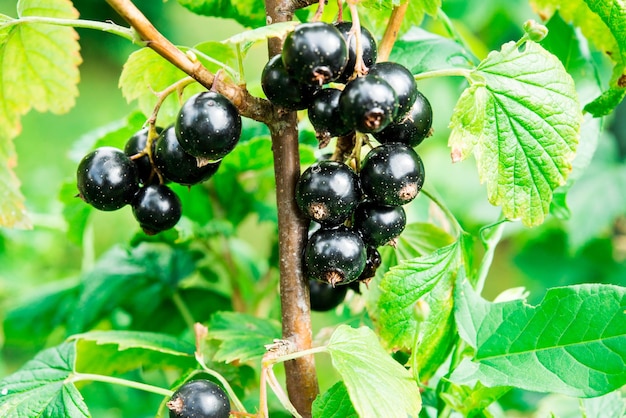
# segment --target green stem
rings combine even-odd
[[[495,223],[484,227],[480,231],[480,237],[483,242],[486,251],[482,259],[477,274],[474,288],[480,295],[484,287],[485,281],[492,263],[497,245],[501,238],[504,227],[508,221],[502,218]]]
[[[417,81],[430,78],[448,76],[462,76],[468,79],[470,78],[471,72],[472,70],[464,68],[450,68],[446,69],[436,70],[429,71],[414,75],[414,79]]]
[[[217,372],[209,368],[206,364],[201,356],[196,355],[196,359],[202,368],[202,371],[212,376],[220,382],[226,391],[229,397],[238,411],[246,413],[247,412],[243,404],[237,396],[227,380],[223,376]]]
[[[173,395],[173,391],[163,388],[151,385],[115,377],[96,374],[73,372],[65,381],[65,383],[71,383],[81,381],[95,381],[113,384],[132,388],[161,395],[165,397],[170,397]]]
[[[262,362],[268,365],[287,361],[292,360],[310,355],[324,352],[328,351],[326,346],[321,346],[315,347],[309,349],[303,350],[288,354],[274,357],[265,358]]]
[[[26,16],[3,23],[0,27],[5,27],[25,23],[49,24],[59,26],[72,27],[77,28],[92,29],[114,34],[124,38],[136,44],[144,45],[145,43],[138,37],[133,29],[125,27],[112,23],[79,19],[66,19],[50,17],[36,16]]]
[[[192,330],[194,329],[195,321],[191,312],[189,308],[183,299],[178,291],[177,291],[172,294],[172,300],[174,304],[184,320],[188,327]]]
[[[459,237],[463,233],[463,229],[456,218],[449,209],[442,201],[440,197],[434,193],[422,188],[421,193],[426,196],[442,210],[446,217],[453,227],[455,237]]]

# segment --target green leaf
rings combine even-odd
[[[313,418],[359,418],[352,404],[345,384],[341,380],[335,384],[323,394],[319,395],[314,401],[312,405],[312,414]]]
[[[72,374],[75,360],[75,343],[65,343],[59,346],[47,349],[41,352],[32,360],[28,362],[19,370],[0,381],[0,416],[20,418],[40,417],[46,418],[66,417],[70,418],[91,417],[88,409],[75,385],[67,380]]]
[[[45,345],[49,337],[57,328],[65,323],[78,296],[79,287],[75,280],[68,281],[54,282],[38,290],[36,294],[21,302],[17,307],[6,312],[3,322],[4,340],[4,347],[10,347],[29,348],[33,346],[38,349]]]
[[[235,20],[245,26],[257,27],[265,25],[265,10],[262,2],[251,0],[177,0],[180,4],[196,14],[225,18],[230,18]]]
[[[247,44],[265,40],[272,37],[284,37],[289,32],[293,30],[298,24],[298,22],[292,21],[281,22],[245,31],[237,34],[223,41],[223,43],[236,45],[239,44]]]
[[[626,93],[626,8],[621,0],[532,0],[533,6],[541,16],[551,16],[557,9],[565,20],[579,27],[587,39],[594,44],[598,50],[604,52],[614,61],[615,65],[609,89],[592,102],[586,105],[585,109],[597,117],[610,113],[621,101]]]
[[[401,349],[412,349],[418,329],[418,319],[416,315],[416,305],[421,298],[433,289],[439,281],[453,281],[457,270],[459,253],[457,242],[425,256],[410,259],[401,262],[387,272],[380,283],[381,295],[378,304],[380,334],[382,339],[391,347]]]
[[[137,99],[139,108],[146,116],[150,116],[158,99],[154,93],[161,91],[187,76],[183,71],[172,65],[151,49],[146,47],[132,53],[124,65],[120,76],[119,85],[125,98],[129,102]],[[164,100],[159,111],[157,123],[164,128],[173,122],[183,102],[194,94],[206,89],[198,83],[193,83],[185,88],[181,98],[176,94],[172,94]]]
[[[468,283],[464,282],[457,287],[456,302],[457,306],[456,319],[460,336],[476,349],[474,359],[465,358],[452,374],[450,380],[458,384],[474,385],[478,380],[488,387],[501,386],[513,386],[532,391],[558,393],[578,397],[591,397],[606,394],[626,384],[626,288],[611,285],[589,284],[549,289],[544,298],[535,308],[520,300],[498,303],[489,303],[476,294]]]
[[[171,297],[179,282],[191,274],[195,269],[197,255],[186,249],[155,243],[145,243],[129,250],[115,248],[104,255],[96,264],[93,269],[83,276],[83,288],[68,325],[68,332],[72,334],[87,330],[100,320],[106,317],[116,308],[123,307],[132,315],[134,311],[140,311],[143,315],[147,315],[159,306],[163,299]]]
[[[403,65],[409,69],[413,74],[419,74],[428,71],[451,68],[470,68],[476,59],[470,52],[465,50],[462,46],[450,39],[432,33],[418,27],[414,27],[406,34],[394,44],[389,60]]]
[[[331,356],[332,364],[342,377],[358,416],[362,418],[405,418],[409,415],[417,417],[421,409],[421,397],[417,384],[412,378],[410,372],[392,358],[381,346],[375,333],[369,327],[363,327],[355,329],[345,325],[340,325],[331,336],[327,349]]]
[[[480,417],[487,407],[512,389],[508,387],[496,387],[492,388],[486,387],[479,382],[473,387],[462,385],[449,384],[446,392],[441,393],[441,397],[444,401],[449,406],[466,417]]]
[[[420,26],[426,14],[433,16],[437,15],[438,8],[442,5],[442,0],[426,0],[420,1],[408,0],[404,1],[398,0],[365,0],[359,4],[360,8],[359,13],[361,19],[368,28],[373,29],[375,33],[383,32],[390,17],[393,7],[398,6],[403,3],[409,3],[403,18],[400,33],[404,33],[411,28]]]
[[[575,155],[582,117],[573,81],[557,58],[543,49],[539,44],[527,40],[522,51],[512,42],[503,45],[501,50],[490,53],[469,76],[472,85],[463,92],[454,110],[450,125],[452,130],[449,140],[453,161],[460,161],[473,152],[476,159],[481,182],[486,182],[489,200],[492,204],[501,206],[505,216],[510,219],[520,219],[526,226],[540,225],[548,212],[554,189],[564,184],[571,169],[571,163]]]
[[[0,82],[0,196],[3,196],[0,203],[0,226],[24,228],[31,228],[31,224],[26,214],[23,197],[19,189],[20,184],[13,171],[17,161],[13,144],[10,140],[21,131],[20,118],[32,108],[42,112],[64,113],[74,106],[79,78],[78,66],[81,61],[76,31],[72,28],[21,22],[3,15],[0,26],[0,72],[3,76]],[[70,1],[64,0],[45,1],[41,0],[26,0],[18,2],[18,13],[19,17],[40,16],[63,18],[76,18],[77,13]]]
[[[225,66],[232,68],[236,68],[238,64],[236,52],[232,45],[229,45],[221,42],[211,41],[207,41],[194,46],[193,50],[200,52],[205,56],[200,55],[198,59],[203,63],[206,68],[215,73]],[[207,57],[211,59],[207,61]]]
[[[223,361],[229,363],[236,360],[243,362],[263,356],[266,352],[265,345],[270,343],[281,336],[281,328],[279,323],[270,319],[263,319],[245,314],[233,312],[218,312],[213,314],[208,325],[209,331],[208,338],[220,341],[220,346],[214,357],[214,361]]]
[[[131,331],[91,331],[71,336],[70,341],[76,341],[76,362],[75,369],[80,372],[107,375],[121,374],[136,369],[169,368],[177,368],[184,371],[197,365],[194,355],[195,349],[194,345],[176,337],[158,333]]]
[[[583,418],[592,418],[615,417],[624,417],[626,413],[626,403],[620,394],[620,390],[618,390],[602,396],[589,399],[582,399],[582,406]]]

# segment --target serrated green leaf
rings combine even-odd
[[[193,50],[198,51],[211,59],[212,60],[207,60],[203,55],[199,56],[198,59],[203,63],[206,68],[215,73],[216,72],[225,66],[233,68],[237,67],[238,64],[236,52],[232,45],[229,45],[222,42],[212,41],[206,41],[194,46]]]
[[[72,342],[64,344],[42,351],[32,360],[28,362],[19,370],[0,381],[0,416],[20,418],[29,418],[33,417],[52,418],[60,417],[79,418],[91,416],[79,392],[73,383],[67,380],[72,375],[75,359],[75,346]]]
[[[420,26],[426,14],[431,16],[435,16],[442,3],[442,0],[427,0],[421,1],[409,0],[405,1],[397,0],[366,0],[359,3],[359,17],[363,25],[367,27],[374,33],[383,33],[391,14],[393,7],[397,6],[408,1],[408,5],[406,9],[399,34],[403,34],[412,28]]]
[[[610,83],[610,88],[592,102],[586,105],[584,109],[596,116],[602,116],[611,112],[623,98],[626,93],[626,8],[621,0],[535,0],[530,1],[541,16],[551,16],[557,9],[566,21],[571,22],[580,28],[587,39],[595,45],[597,49],[607,54],[616,63]]]
[[[144,243],[129,250],[115,248],[104,255],[96,264],[93,269],[83,276],[83,288],[68,325],[68,333],[72,334],[85,331],[119,307],[123,307],[131,314],[137,309],[145,315],[157,308],[163,300],[171,296],[179,282],[191,274],[195,269],[197,255],[186,249],[157,243]]]
[[[146,47],[133,52],[129,57],[123,67],[119,82],[122,93],[129,103],[137,99],[139,109],[147,116],[151,115],[157,100],[155,93],[161,91],[187,76],[183,71],[172,65],[151,49]],[[167,126],[173,122],[183,102],[194,94],[206,89],[198,83],[193,83],[185,88],[181,97],[176,94],[172,94],[164,100],[159,111],[157,123],[161,126]]]
[[[340,374],[347,389],[354,407],[360,418],[405,418],[409,416],[417,417],[421,409],[421,398],[418,386],[408,371],[391,357],[381,346],[375,333],[368,326],[355,329],[345,325],[340,325],[332,334],[327,349],[331,356],[333,366]]]
[[[16,156],[11,139],[21,131],[20,118],[32,108],[42,112],[64,113],[72,107],[78,94],[77,84],[79,80],[78,66],[81,61],[76,31],[72,28],[21,22],[3,15],[1,19],[0,32],[0,72],[3,76],[0,82],[0,196],[3,196],[0,205],[0,226],[30,228],[31,224],[26,214],[23,197],[19,189],[20,184],[13,171],[16,164]],[[45,1],[41,0],[27,0],[18,2],[18,13],[20,17],[41,16],[63,18],[76,18],[77,14],[70,1],[64,0]]]
[[[470,68],[476,59],[471,53],[467,51],[459,44],[450,39],[432,33],[418,27],[414,27],[407,32],[403,37],[395,42],[394,47],[390,55],[389,60],[403,65],[407,68],[414,74],[419,74],[424,72],[448,68]]]
[[[455,383],[472,385],[479,381],[488,386],[513,386],[532,391],[560,393],[577,397],[589,397],[603,395],[626,384],[626,289],[618,286],[590,284],[549,289],[542,302],[535,306],[531,306],[520,300],[500,303],[489,303],[476,294],[468,283],[464,282],[457,287],[456,304],[456,319],[460,334],[476,351],[473,359],[465,358],[453,372],[450,379]]]
[[[341,381],[335,384],[323,394],[319,395],[314,401],[312,405],[312,414],[313,418],[359,418],[350,400],[347,389],[344,383]]]
[[[262,2],[251,0],[178,0],[179,3],[194,13],[201,15],[233,19],[245,26],[258,27],[265,24],[265,10]]]
[[[266,352],[265,345],[272,343],[274,339],[280,338],[281,334],[280,324],[276,321],[269,319],[264,319],[245,314],[233,312],[218,312],[213,314],[208,325],[209,331],[208,338],[220,341],[220,346],[214,357],[214,361],[223,361],[228,363],[237,360],[242,362],[263,356]]]
[[[460,161],[472,151],[476,159],[481,181],[487,183],[488,196],[491,203],[502,207],[504,215],[510,219],[520,219],[525,225],[532,226],[542,224],[549,209],[554,189],[564,184],[571,170],[571,164],[577,147],[582,116],[572,78],[567,73],[559,60],[536,43],[527,40],[522,51],[512,42],[503,45],[501,50],[490,53],[469,76],[472,84],[462,95],[457,104],[450,125],[452,131],[449,140],[453,161]]]
[[[412,349],[415,339],[415,334],[418,330],[418,319],[416,315],[416,305],[420,299],[434,288],[441,281],[454,282],[458,261],[458,244],[454,243],[425,256],[402,261],[387,272],[381,281],[379,286],[381,294],[378,304],[380,333],[382,339],[386,341],[389,346],[400,349]]]
[[[475,386],[471,387],[465,385],[461,386],[450,383],[445,392],[440,395],[444,402],[458,412],[467,417],[472,417],[491,416],[489,415],[482,415],[486,408],[512,389],[509,387],[494,387],[492,388],[486,387],[478,381]]]
[[[194,357],[195,348],[193,344],[176,337],[160,333],[129,331],[92,331],[71,336],[70,340],[76,342],[76,362],[75,369],[80,372],[108,375],[121,374],[135,369],[176,368],[183,370],[195,367],[197,363]]]

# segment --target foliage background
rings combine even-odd
[[[39,294],[72,283],[102,255],[116,244],[129,242],[139,232],[129,208],[110,213],[92,213],[82,246],[70,240],[60,198],[64,182],[72,182],[78,161],[105,129],[120,125],[136,105],[126,103],[117,85],[123,62],[135,48],[126,41],[101,33],[79,29],[82,54],[80,93],[76,106],[66,115],[30,113],[22,119],[23,131],[15,141],[18,157],[17,172],[35,228],[29,231],[0,229],[0,318]],[[598,139],[598,148],[590,168],[570,192],[567,202],[572,215],[569,221],[552,216],[540,227],[529,229],[513,224],[507,226],[484,290],[484,296],[490,300],[506,288],[522,286],[530,291],[529,303],[539,302],[548,287],[594,282],[626,285],[626,106],[623,102],[614,114],[602,121],[606,128]],[[420,146],[420,154],[425,162],[428,181],[439,193],[466,230],[473,232],[498,217],[499,210],[487,203],[485,187],[479,184],[473,161],[451,164],[447,144],[448,124],[455,102],[466,84],[460,79],[438,78],[421,82],[419,87],[433,104],[435,135]],[[526,19],[538,18],[526,1],[468,0],[450,0],[443,3],[443,8],[480,59],[509,40],[518,39],[522,34],[521,25]],[[231,20],[196,16],[172,1],[165,2],[146,0],[135,2],[165,35],[177,44],[192,45],[205,40],[223,40],[244,28]],[[160,401],[158,396],[95,383],[84,390],[94,416],[152,416]],[[243,250],[255,249],[258,257],[271,257],[273,224],[250,215],[233,233],[245,243]],[[40,341],[29,341],[27,329],[20,344],[3,343],[0,361],[0,377],[13,372],[40,349]],[[252,92],[259,92],[259,78],[267,57],[264,45],[256,45],[245,61],[246,80]],[[314,331],[319,332],[327,325],[356,320],[351,312],[358,308],[359,300],[354,296],[350,303],[336,312],[313,315]],[[503,406],[520,412],[541,410],[542,396],[517,390],[510,393],[502,402]],[[106,3],[81,0],[73,2],[83,18],[102,20],[113,18]],[[429,211],[425,201],[418,199],[408,208],[410,220],[423,219]],[[606,83],[610,75],[610,67],[603,56],[592,52],[601,79]],[[331,369],[321,358],[318,363],[329,371],[320,373],[322,390],[335,380]],[[0,13],[14,15],[15,1],[0,0]],[[439,21],[428,18],[423,24],[428,30],[444,33]],[[64,338],[64,330],[57,330],[44,344],[56,344]],[[267,309],[268,315],[276,317],[277,305]],[[311,141],[304,129],[303,142]]]

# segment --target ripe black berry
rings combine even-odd
[[[296,185],[296,202],[303,214],[309,218],[324,225],[337,225],[345,221],[356,207],[361,197],[361,192],[358,175],[347,165],[336,161],[321,161],[312,165],[303,172]]]
[[[124,153],[129,157],[139,154],[145,150],[147,143],[149,128],[143,128],[133,135],[132,135],[126,143],[124,149]],[[147,184],[153,177],[153,171],[148,154],[146,154],[140,157],[132,159],[137,167],[138,174],[140,183]],[[156,132],[158,133],[162,132],[162,128],[156,126]],[[152,151],[154,154],[154,149],[155,141],[152,144]]]
[[[415,148],[419,144],[430,134],[432,124],[432,109],[430,103],[422,93],[418,91],[417,98],[410,112],[402,119],[398,121],[394,121],[381,131],[373,134],[373,135],[380,143],[399,142]]]
[[[365,283],[366,287],[375,275],[377,270],[380,266],[382,262],[382,259],[380,254],[376,247],[368,246],[367,249],[367,258],[366,265],[363,271],[355,281],[351,283],[347,286],[355,292],[360,294],[361,290],[360,283]]]
[[[283,63],[288,72],[300,81],[320,85],[336,80],[343,71],[348,60],[348,48],[345,40],[337,28],[332,25],[321,22],[310,22],[298,25],[295,29],[286,36],[283,47],[282,54]]]
[[[417,96],[417,86],[414,78],[411,72],[405,67],[400,64],[393,62],[379,62],[370,69],[369,74],[378,76],[385,80],[393,89],[396,94],[398,102],[397,118],[401,118],[409,112]]]
[[[356,58],[356,39],[354,35],[350,33],[352,26],[352,22],[341,22],[335,24],[348,44],[349,50],[349,58],[344,70],[341,75],[337,80],[337,82],[346,83],[353,74],[355,70]],[[365,67],[369,68],[376,62],[377,56],[377,47],[375,39],[369,30],[361,26],[361,39],[362,57]]]
[[[231,410],[229,399],[221,387],[209,380],[190,380],[178,389],[167,403],[170,418],[228,418]]]
[[[139,223],[144,232],[149,235],[153,235],[160,232],[174,227],[181,217],[182,211],[181,202],[178,196],[168,186],[164,185],[153,184],[141,188],[137,193],[131,204],[135,218]]]
[[[329,139],[333,137],[347,135],[352,129],[343,122],[339,109],[339,101],[342,91],[335,88],[326,88],[319,91],[314,95],[311,103],[308,108],[308,117],[316,132],[318,138]]]
[[[77,171],[77,184],[79,195],[83,200],[99,210],[108,211],[116,210],[130,203],[138,189],[139,183],[136,165],[122,150],[112,147],[100,147],[86,155],[79,164]]]
[[[305,273],[308,279],[313,279],[333,285],[346,284],[356,280],[365,268],[367,256],[365,245],[357,232],[342,225],[335,228],[323,228],[312,234],[307,243],[304,255],[304,261]]]
[[[157,168],[166,180],[185,185],[191,185],[199,183],[208,179],[216,172],[222,161],[211,162],[199,167],[196,158],[185,152],[178,141],[174,127],[170,126],[163,131],[157,140],[154,155],[154,161]]]
[[[349,82],[345,87],[340,97],[339,104],[340,113],[345,124],[354,129],[364,133],[371,133],[379,131],[383,129],[394,119],[397,112],[398,103],[395,92],[389,84],[380,77],[372,75],[368,75],[363,77],[359,77]]]
[[[236,108],[226,97],[219,93],[211,91],[205,91],[197,94],[188,99],[180,109],[176,122],[176,134],[182,148],[188,153],[200,159],[213,161],[221,159],[235,147],[240,137],[242,126],[241,117]]]
[[[310,298],[310,303],[312,311],[328,311],[336,307],[344,301],[347,292],[348,286],[337,286],[335,287],[330,284],[314,280],[309,280]]]
[[[406,225],[406,215],[404,209],[400,206],[388,206],[369,201],[364,201],[355,209],[353,224],[353,228],[360,233],[365,243],[370,245],[376,247],[386,244],[395,239],[404,229]]]
[[[362,189],[369,198],[384,205],[399,206],[410,202],[415,198],[423,186],[425,175],[423,163],[420,157],[412,148],[400,143],[388,143],[372,149],[364,158],[360,175]]]
[[[301,110],[306,108],[311,101],[314,94],[321,86],[302,82],[288,74],[284,66],[280,53],[271,58],[264,67],[261,78],[261,86],[267,98],[274,104],[290,110]]]

